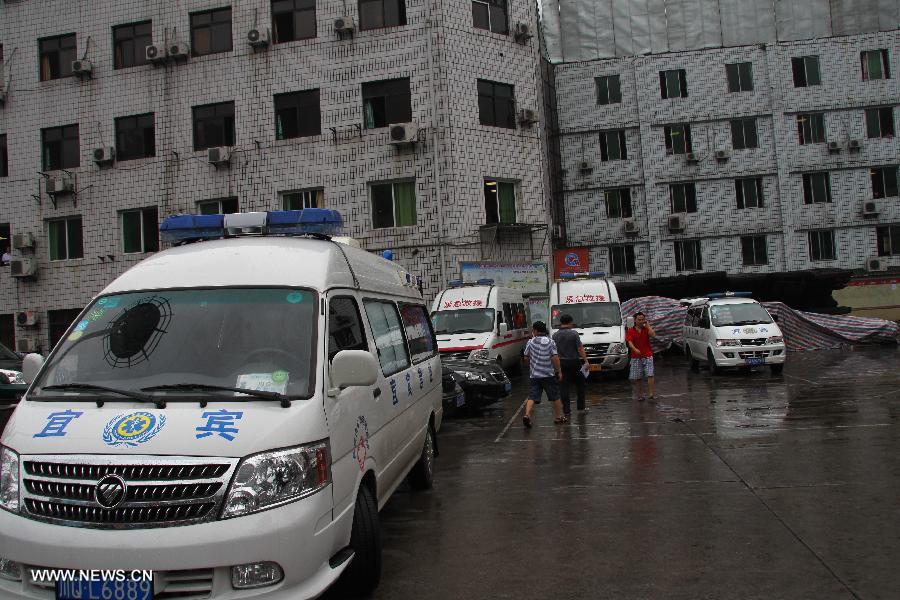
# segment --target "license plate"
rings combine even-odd
[[[456,407],[462,407],[465,403],[465,393],[459,393],[456,397]]]
[[[750,366],[757,366],[764,365],[765,361],[763,358],[753,357],[755,358],[749,358],[745,359],[747,365]]]
[[[504,387],[504,388],[506,392],[510,392],[512,387],[512,386],[511,382],[507,382]]]
[[[62,600],[153,600],[153,582],[149,580],[135,580],[127,579],[122,581],[58,581],[56,587],[56,600]]]
[[[597,372],[601,371],[602,367],[602,365],[596,364],[591,364],[589,368],[590,372]]]

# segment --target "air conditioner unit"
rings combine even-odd
[[[31,277],[35,275],[37,268],[37,263],[34,258],[15,257],[10,262],[10,274],[14,277]]]
[[[840,144],[837,142],[833,142],[833,141],[827,143],[827,148],[829,153],[839,153],[841,150]]]
[[[871,257],[866,260],[865,268],[867,272],[883,272],[887,271],[888,267],[887,263],[882,258],[878,257]]]
[[[34,327],[38,325],[39,321],[39,314],[37,311],[25,310],[16,312],[16,322],[19,327]]]
[[[145,49],[145,57],[148,62],[155,63],[160,63],[166,61],[168,57],[168,52],[166,46],[160,45],[148,45]]]
[[[580,172],[584,173],[589,172],[593,170],[592,164],[588,160],[583,160],[578,163],[578,168]]]
[[[637,234],[639,231],[637,223],[634,219],[625,219],[624,224],[624,234]]]
[[[728,150],[721,149],[715,151],[715,159],[718,161],[724,161],[728,160],[730,156]]]
[[[526,23],[520,22],[514,26],[513,30],[514,34],[514,38],[517,42],[524,43],[533,36],[530,26]]]
[[[35,239],[32,233],[28,232],[23,233],[17,233],[12,235],[12,247],[16,249],[26,249],[33,248],[35,244]]]
[[[207,150],[208,162],[211,164],[216,165],[229,164],[231,156],[230,148],[226,147],[212,147]]]
[[[696,154],[692,152],[689,152],[685,154],[685,159],[686,163],[691,164],[696,164],[700,161]]]
[[[413,144],[418,141],[418,126],[413,122],[407,123],[389,124],[389,143],[394,145]]]
[[[875,201],[864,201],[862,211],[863,216],[876,216],[879,214],[878,203]]]
[[[106,164],[111,164],[115,158],[115,147],[101,147],[93,150],[93,161],[99,165]]]
[[[552,237],[555,239],[561,239],[563,236],[563,230],[562,225],[558,224],[554,225],[553,224],[552,233]]]
[[[519,123],[526,125],[530,125],[538,122],[538,118],[537,113],[534,109],[520,109],[518,117]]]
[[[74,183],[70,177],[63,175],[64,176],[50,177],[47,181],[47,193],[53,195],[74,193]]]
[[[29,353],[38,352],[40,349],[40,344],[37,338],[33,337],[16,337],[16,351],[22,353]]]
[[[352,17],[346,16],[335,19],[334,24],[334,29],[338,34],[345,33],[352,33],[355,28],[355,25]]]
[[[670,232],[679,232],[684,230],[684,225],[682,216],[678,215],[670,215],[668,218],[668,228]]]
[[[71,66],[72,73],[77,76],[86,77],[90,77],[93,69],[91,61],[84,59],[72,61]]]
[[[168,57],[175,60],[183,59],[187,59],[189,55],[190,51],[188,44],[184,43],[177,43],[170,44],[168,50]]]
[[[851,152],[859,152],[861,149],[861,144],[859,140],[849,140],[848,143],[848,150]]]
[[[248,31],[247,38],[248,43],[255,49],[260,49],[268,47],[270,43],[270,36],[268,30],[253,28]]]

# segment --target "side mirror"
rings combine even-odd
[[[625,321],[625,327],[629,329],[634,327],[634,317],[627,317]]]
[[[44,359],[42,355],[34,353],[27,354],[23,360],[23,377],[29,385],[33,382],[44,363]]]
[[[500,323],[498,327],[499,333],[501,335],[508,333],[508,325],[504,322],[505,323]]]
[[[362,350],[344,350],[339,352],[334,356],[331,367],[331,385],[336,388],[341,389],[349,387],[368,386],[374,385],[377,381],[380,373],[380,365],[372,353]]]

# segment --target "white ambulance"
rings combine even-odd
[[[559,317],[565,313],[573,317],[574,325],[580,336],[593,371],[610,371],[622,377],[626,376],[629,363],[629,352],[625,340],[625,330],[618,293],[614,283],[606,278],[603,272],[587,272],[583,273],[562,273],[560,279],[552,283],[550,291],[551,321],[551,335],[559,328]]]
[[[441,357],[466,358],[475,350],[485,350],[478,356],[497,362],[505,369],[518,365],[524,347],[531,335],[523,296],[520,291],[496,286],[492,279],[482,279],[473,284],[465,284],[460,280],[451,281],[448,288],[440,292],[433,303],[432,316]]]
[[[258,598],[292,600],[318,597],[343,574],[348,593],[366,593],[377,585],[382,567],[378,512],[405,477],[417,488],[431,487],[436,434],[441,424],[441,365],[426,306],[409,273],[398,265],[320,234],[341,222],[334,210],[306,209],[301,211],[170,217],[161,224],[162,238],[180,244],[142,261],[114,281],[89,304],[43,364],[38,354],[26,357],[25,374],[32,384],[0,438],[0,599],[164,598]],[[152,571],[152,578],[131,577],[132,571]]]

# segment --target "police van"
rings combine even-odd
[[[688,305],[683,330],[686,356],[691,369],[697,372],[701,362],[707,364],[713,376],[727,367],[751,367],[768,365],[774,374],[781,374],[786,360],[786,348],[782,332],[768,311],[747,292],[725,292],[712,294],[682,303]]]
[[[460,280],[450,281],[447,289],[442,290],[434,301],[431,314],[437,336],[441,356],[457,359],[467,359],[474,350],[478,358],[497,362],[505,369],[518,365],[524,347],[531,335],[523,296],[520,291],[495,285],[493,279],[481,279],[472,284],[464,283]]]
[[[601,272],[585,272],[581,273],[561,273],[559,279],[550,285],[551,335],[559,328],[561,314],[568,314],[573,317],[574,327],[581,337],[592,371],[610,371],[621,377],[627,376],[629,361],[629,352],[625,340],[626,327],[622,317],[621,305],[615,284]]]
[[[436,436],[442,420],[441,366],[427,310],[414,278],[398,265],[327,237],[342,221],[335,211],[307,208],[301,211],[170,217],[160,225],[161,237],[177,245],[142,261],[111,283],[84,310],[46,360],[29,354],[23,367],[31,385],[0,440],[0,599],[53,598],[264,598],[292,600],[317,597],[342,576],[349,593],[366,593],[378,585],[381,563],[378,511],[406,477],[414,488],[431,487]],[[54,581],[43,569],[153,571],[152,579]]]

